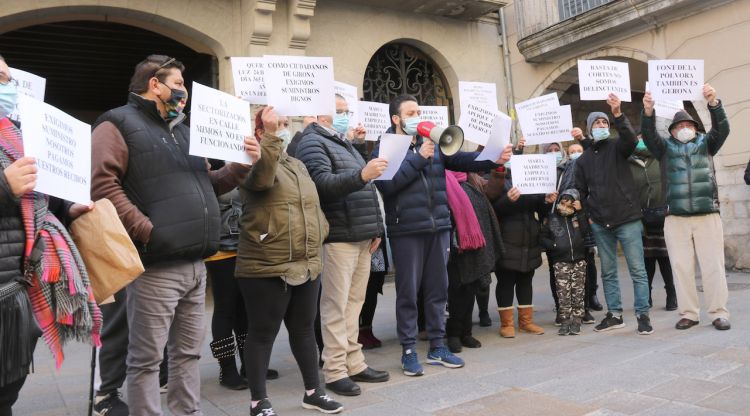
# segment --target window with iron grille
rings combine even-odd
[[[558,0],[560,19],[562,21],[583,13],[602,5],[613,1],[615,0]]]

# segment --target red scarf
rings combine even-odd
[[[468,179],[466,173],[462,173],[445,170],[446,180],[446,189],[449,205],[453,219],[457,229],[459,248],[460,252],[468,250],[476,250],[485,246],[486,242],[473,207],[469,198],[464,190],[460,187],[460,182],[464,182]]]
[[[58,369],[65,358],[62,349],[65,342],[71,339],[82,341],[90,337],[93,345],[100,346],[101,313],[95,301],[86,270],[83,261],[66,229],[54,215],[48,212],[48,196],[35,192],[28,192],[20,198],[20,207],[26,238],[24,257],[24,271],[29,284],[28,293],[36,320],[43,332],[43,336],[55,359]],[[23,156],[23,146],[21,133],[6,117],[0,120],[0,163],[3,169]],[[31,256],[35,247],[44,247],[40,262],[31,264]]]

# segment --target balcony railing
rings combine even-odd
[[[516,0],[515,5],[519,36],[519,40],[555,24],[581,14],[598,7],[617,0]]]

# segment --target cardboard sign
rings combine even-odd
[[[658,101],[654,100],[654,111],[656,117],[666,118],[671,120],[677,112],[684,109],[684,105],[682,101],[678,100],[662,100]],[[646,91],[651,91],[648,80],[645,87]]]
[[[420,106],[421,116],[422,121],[429,121],[433,122],[436,126],[446,127],[450,125],[449,111],[447,106]]]
[[[492,83],[474,82],[459,81],[459,96],[461,104],[461,112],[463,113],[465,108],[470,104],[484,108],[493,111],[498,111],[497,99],[496,84]]]
[[[252,104],[264,105],[267,104],[266,88],[264,79],[265,65],[262,57],[232,57],[231,62],[234,86],[235,90],[235,95]]]
[[[655,101],[666,101],[683,100],[694,101],[703,100],[704,68],[704,60],[650,60],[648,63],[648,78],[652,95]]]
[[[35,191],[82,204],[90,204],[91,170],[91,130],[90,126],[43,102],[25,95],[19,95],[18,99],[19,115],[23,121],[22,126],[24,155],[35,158],[38,171]]]
[[[497,161],[502,154],[507,144],[510,144],[510,136],[512,125],[512,119],[508,116],[501,112],[493,119],[493,126],[491,133],[485,146],[481,153],[475,160],[478,161],[486,160],[494,162]]]
[[[511,157],[512,175],[512,184],[523,194],[548,194],[556,191],[556,182],[557,178],[556,161],[554,154],[528,154],[526,155],[514,155]]]
[[[358,98],[358,92],[357,87],[344,83],[336,81],[334,87],[336,94],[343,96],[348,105],[348,109],[352,114],[349,120],[349,127],[352,128],[356,127],[360,122],[360,112],[358,106],[359,101]]]
[[[46,79],[29,72],[14,68],[9,68],[12,78],[18,82],[17,91],[19,95],[26,95],[40,101],[44,101],[46,83]],[[20,120],[17,109],[8,117],[14,120]]]
[[[266,65],[265,74],[265,82],[268,100],[268,104],[274,106],[279,115],[292,116],[325,115],[335,115],[335,95],[333,65],[333,60],[329,57],[279,56],[266,55],[264,59]]]
[[[249,103],[224,92],[194,82],[192,92],[192,105],[190,129],[190,142],[189,153],[192,155],[247,164],[251,164],[252,160],[244,149],[244,138],[252,135],[252,123],[250,113]]]
[[[389,105],[381,103],[364,101],[360,101],[358,106],[361,113],[361,121],[366,131],[366,135],[365,140],[370,141],[375,141],[391,127],[391,123],[389,113]]]
[[[496,110],[491,110],[484,107],[472,104],[468,104],[468,106],[462,111],[459,125],[463,130],[466,139],[480,145],[486,145],[492,131],[494,121],[500,112]]]
[[[581,100],[607,100],[609,94],[614,93],[622,102],[631,102],[631,96],[629,68],[627,63],[614,61],[600,60],[578,60],[578,71]]]
[[[383,134],[380,139],[378,158],[384,159],[388,161],[388,166],[381,176],[377,180],[391,180],[399,170],[411,143],[412,136],[393,134]]]
[[[526,142],[526,146],[533,145],[556,142],[560,142],[573,140],[570,133],[573,127],[572,122],[572,115],[570,105],[553,108],[541,108],[529,111],[518,112],[519,120]]]

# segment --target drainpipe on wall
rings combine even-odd
[[[514,106],[514,93],[511,68],[510,63],[510,53],[508,45],[507,29],[503,6],[498,10],[499,22],[500,26],[499,27],[503,51],[503,59],[504,77],[506,84],[506,108],[509,116],[516,122],[516,116]],[[516,127],[517,123],[513,122],[514,128],[511,129],[511,142],[515,145],[517,141]]]

